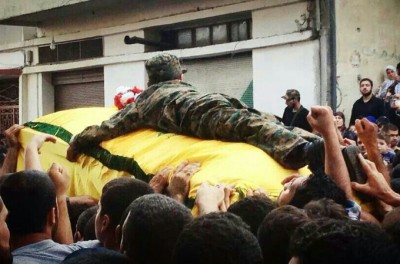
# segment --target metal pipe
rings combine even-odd
[[[336,91],[337,81],[337,68],[336,62],[337,58],[336,49],[336,19],[335,0],[328,0],[327,3],[328,3],[329,17],[329,41],[328,39],[329,47],[329,53],[330,75],[330,92],[331,97],[330,104],[333,111],[336,111],[337,103],[337,95]]]
[[[153,41],[138,37],[134,36],[133,37],[129,37],[127,34],[124,38],[124,43],[129,45],[132,44],[141,44],[149,46],[155,46],[164,49],[172,48],[172,45],[168,43],[160,42]]]

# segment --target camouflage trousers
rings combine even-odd
[[[214,139],[235,142],[244,142],[260,148],[286,168],[297,169],[307,164],[303,157],[294,157],[290,155],[294,149],[300,148],[309,141],[319,139],[319,137],[302,129],[284,127],[273,115],[256,111],[248,108],[240,101],[225,95],[217,94],[200,95],[197,91],[189,90],[187,86],[181,84],[178,86],[171,84],[148,88],[138,99],[136,103],[128,105],[109,120],[105,121],[99,126],[92,126],[87,128],[75,137],[74,141],[78,148],[86,148],[94,145],[98,145],[101,141],[108,140],[141,128],[152,128],[160,131],[181,134],[206,139]]]

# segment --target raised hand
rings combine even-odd
[[[46,134],[37,134],[39,135],[35,135],[27,145],[25,151],[25,169],[43,170],[41,164],[39,154],[40,154],[40,150],[44,143],[45,142],[50,142],[54,143],[56,142],[56,138],[54,136]]]
[[[170,183],[167,188],[167,194],[171,197],[181,202],[183,202],[188,195],[190,186],[190,179],[196,172],[200,170],[200,163],[184,161],[176,168],[171,177]]]
[[[25,127],[17,124],[15,124],[3,132],[5,133],[3,134],[5,135],[8,146],[9,147],[19,147],[18,136],[19,133],[22,128],[24,128]]]
[[[70,178],[66,169],[60,165],[56,163],[53,163],[48,172],[49,176],[53,182],[55,186],[57,196],[64,195],[65,195],[69,186],[69,180]]]
[[[172,171],[172,167],[171,167],[168,166],[164,168],[157,172],[157,174],[153,176],[149,183],[150,187],[154,190],[155,193],[163,193],[165,189],[168,185],[168,177],[171,171]]]

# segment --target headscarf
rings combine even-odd
[[[397,76],[397,73],[396,68],[392,65],[388,65],[387,67],[386,65],[385,71],[386,73],[386,70],[390,69],[391,70],[395,72]]]

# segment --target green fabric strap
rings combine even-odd
[[[125,171],[135,176],[136,178],[148,183],[153,175],[145,173],[134,159],[118,155],[113,155],[107,150],[99,146],[88,149],[84,149],[83,153],[99,161],[104,165],[111,169],[121,171]],[[73,135],[68,131],[60,126],[56,126],[51,124],[39,122],[28,122],[23,125],[37,131],[53,135],[61,139],[67,143],[69,143]],[[187,198],[184,203],[187,207],[191,209],[194,205],[195,199],[191,198]]]
[[[121,171],[125,171],[133,175],[138,179],[149,182],[150,178],[140,167],[134,159],[112,154],[108,151],[101,147],[97,146],[92,148],[84,150],[84,154],[85,154],[94,158],[101,162],[104,165],[111,169]],[[72,137],[72,133],[63,128],[62,127],[40,122],[28,122],[23,125],[40,132],[46,133],[57,137],[68,143],[69,143]]]
[[[59,126],[52,125],[47,123],[39,122],[28,122],[23,125],[25,126],[35,130],[55,136],[61,139],[67,143],[69,143],[72,137],[72,135],[70,132]]]

